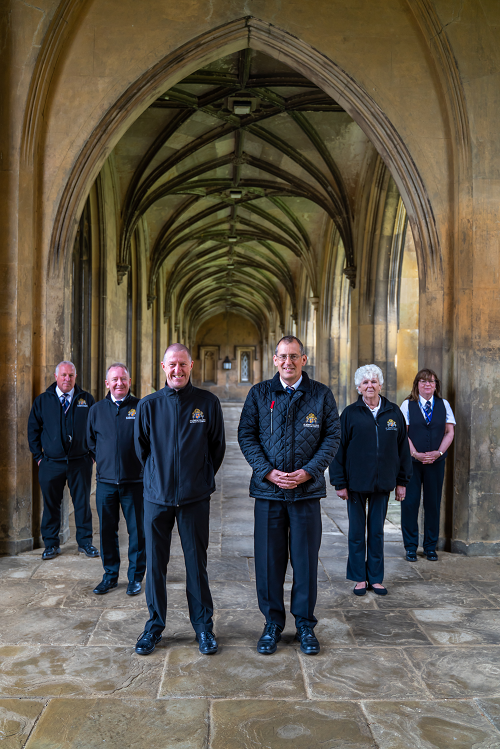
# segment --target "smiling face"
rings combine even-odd
[[[194,364],[185,350],[167,349],[164,360],[161,365],[166,375],[167,386],[175,390],[180,390],[188,384],[192,368]]]
[[[381,390],[381,386],[377,376],[375,375],[364,377],[362,381],[358,386],[358,391],[363,397],[367,401],[373,400],[377,400]]]
[[[436,381],[432,378],[430,379],[420,379],[418,382],[418,388],[419,394],[426,400],[430,400],[434,394],[436,389]]]
[[[131,379],[126,369],[122,367],[111,367],[108,372],[108,377],[105,381],[105,385],[116,400],[122,400],[127,394],[130,388]]]
[[[277,355],[274,355],[273,360],[279,371],[281,378],[287,385],[291,386],[295,384],[301,375],[303,366],[307,363],[307,356],[300,353],[300,347],[297,341],[290,342],[292,343],[280,342]]]
[[[76,369],[71,365],[63,363],[59,367],[57,374],[54,375],[58,388],[64,393],[69,393],[74,387],[76,380]]]

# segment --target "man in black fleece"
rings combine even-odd
[[[39,480],[43,496],[43,509],[41,532],[45,548],[41,558],[45,560],[52,559],[60,553],[60,539],[61,507],[64,487],[67,481],[74,507],[78,550],[90,557],[99,557],[99,552],[92,544],[92,519],[90,507],[90,492],[93,460],[88,448],[86,438],[86,427],[89,410],[95,401],[91,394],[82,390],[76,383],[76,368],[72,362],[62,361],[56,366],[54,383],[34,401],[28,421],[28,438],[30,450],[39,468]]]
[[[161,639],[165,627],[167,606],[166,575],[169,560],[172,528],[177,523],[186,565],[186,590],[191,623],[195,631],[201,653],[209,655],[218,651],[213,631],[213,604],[208,582],[207,567],[210,497],[215,490],[215,476],[221,465],[225,450],[224,426],[221,406],[217,397],[211,393],[193,386],[190,379],[193,362],[188,348],[181,344],[173,344],[166,349],[162,365],[166,378],[166,387],[140,400],[135,425],[136,452],[144,468],[144,517],[147,562],[146,597],[150,616],[134,650],[141,655],[149,655]]]
[[[90,409],[87,430],[88,447],[96,456],[97,473],[96,504],[99,517],[101,554],[105,575],[93,592],[100,596],[117,587],[120,562],[118,531],[120,506],[125,519],[129,536],[128,555],[129,561],[127,595],[134,596],[140,593],[146,565],[143,517],[143,499],[142,466],[135,453],[134,440],[134,428],[138,399],[130,393],[131,377],[125,364],[117,362],[108,367],[105,384],[109,391],[106,397]]]

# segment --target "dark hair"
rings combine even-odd
[[[283,342],[289,344],[296,342],[299,344],[301,356],[305,355],[304,347],[301,341],[295,336],[291,335],[287,335],[280,339],[277,344],[275,350],[274,354],[278,356],[278,349],[279,345]]]
[[[439,398],[441,398],[441,384],[440,380],[437,375],[433,370],[427,368],[423,368],[417,373],[413,382],[412,390],[409,396],[408,395],[408,400],[418,402],[419,398],[419,393],[418,386],[419,380],[429,380],[434,379],[436,383],[436,387],[434,395]]]
[[[169,345],[165,351],[162,362],[165,362],[165,358],[169,350],[180,351],[184,351],[192,362],[192,356],[189,348],[183,344],[175,342]]]

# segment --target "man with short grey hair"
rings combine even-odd
[[[302,342],[292,335],[281,338],[275,350],[274,363],[278,370],[274,378],[254,385],[248,394],[240,419],[238,441],[243,454],[253,470],[250,486],[250,495],[255,501],[255,570],[259,607],[265,618],[264,630],[257,644],[258,653],[268,655],[275,652],[285,624],[284,583],[289,558],[293,569],[293,579],[290,610],[294,617],[301,650],[308,655],[316,655],[321,647],[313,631],[317,621],[314,615],[317,593],[317,572],[321,533],[320,499],[326,496],[325,471],[335,455],[340,439],[340,423],[334,396],[328,387],[309,378],[304,370],[307,360]]]
[[[135,427],[136,452],[144,468],[144,518],[147,563],[146,596],[150,617],[134,648],[139,655],[149,655],[161,639],[166,623],[167,603],[166,580],[173,526],[177,523],[186,565],[186,589],[190,618],[202,654],[209,655],[217,653],[217,644],[213,631],[213,604],[207,576],[207,552],[209,540],[210,497],[215,490],[215,476],[221,465],[225,450],[224,424],[220,402],[214,394],[193,386],[190,380],[193,363],[189,348],[176,342],[167,348],[162,364],[166,377],[165,387],[141,400],[138,406]]]
[[[99,552],[92,544],[92,518],[90,506],[90,493],[93,460],[86,441],[86,429],[89,410],[95,401],[91,394],[81,389],[76,383],[76,368],[71,361],[61,361],[55,368],[55,382],[34,400],[28,422],[28,438],[30,450],[39,468],[39,480],[43,496],[43,509],[41,532],[45,548],[41,558],[48,561],[60,554],[60,539],[61,509],[64,487],[68,484],[74,507],[78,550],[89,557],[99,557]]]
[[[134,596],[140,593],[146,565],[143,519],[143,470],[135,452],[134,443],[134,426],[139,399],[130,393],[131,378],[127,365],[116,361],[107,370],[105,383],[108,390],[106,397],[91,407],[87,427],[87,437],[90,450],[95,454],[97,473],[96,504],[99,517],[101,556],[104,569],[103,579],[92,591],[97,595],[102,595],[117,587],[120,564],[119,540],[118,534],[120,507],[124,516],[129,537],[128,552],[128,575],[127,595]]]

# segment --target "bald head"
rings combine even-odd
[[[171,354],[181,352],[185,354],[188,358],[191,363],[192,359],[191,353],[188,347],[180,343],[172,343],[166,350],[163,358],[163,362],[166,363],[167,357]]]

